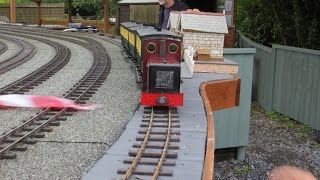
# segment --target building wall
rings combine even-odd
[[[224,38],[224,34],[207,33],[193,32],[184,32],[183,37],[183,48],[187,48],[187,46],[191,46],[195,48],[196,50],[199,49],[211,49],[211,57],[222,57],[223,55]]]
[[[23,4],[19,5],[19,3],[16,7],[16,17],[17,22],[22,22],[30,24],[36,24],[37,22],[37,7],[36,3],[31,3],[33,4]],[[61,19],[64,18],[64,6],[63,2],[58,4],[42,4],[42,17],[45,18],[57,18]],[[0,5],[0,16],[6,16],[10,19],[10,9],[9,5]]]
[[[119,12],[119,21],[118,21],[119,23],[126,22],[130,21],[130,9],[129,5],[121,5],[118,10]]]

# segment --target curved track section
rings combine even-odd
[[[122,49],[122,53],[127,61],[131,66],[133,69],[135,74],[135,78],[137,83],[141,83],[142,81],[141,74],[141,70],[135,58],[132,56],[130,54],[127,50],[123,48],[120,41],[115,40],[114,38],[108,37],[109,38],[95,37],[104,40]],[[74,35],[78,33],[74,33],[58,32],[50,31],[50,34],[55,35],[62,36],[66,36],[76,38],[80,38],[88,42],[92,41],[92,39],[81,36],[80,34],[76,35]],[[46,36],[47,36],[46,31],[44,31],[42,32],[37,29],[26,27],[22,27],[18,29],[24,29],[37,34],[42,34]],[[18,30],[17,29],[17,28],[8,26],[10,27],[6,27],[14,31]],[[0,25],[0,29],[2,28]]]
[[[44,132],[52,131],[52,128],[49,126],[54,126],[59,125],[61,121],[66,119],[65,116],[73,115],[69,108],[59,109],[47,108],[30,119],[25,121],[23,124],[0,137],[0,158],[4,159],[8,159],[15,158],[16,154],[11,151],[25,151],[27,147],[26,148],[25,144],[31,144],[36,142],[35,138],[39,138],[44,137]],[[45,35],[48,37],[52,37],[57,39],[66,40],[73,43],[79,44],[88,49],[93,53],[94,61],[92,66],[84,77],[69,90],[64,96],[64,97],[69,99],[75,102],[83,104],[91,97],[100,86],[109,74],[111,67],[111,61],[102,44],[91,39],[85,39],[90,43],[84,43],[80,41],[69,39],[66,37],[56,37],[52,35]],[[19,31],[15,30],[13,31],[21,33],[27,31]],[[30,32],[27,33],[31,34]]]
[[[31,89],[32,89],[51,77],[69,62],[71,55],[71,53],[69,49],[62,45],[45,39],[19,35],[20,36],[24,37],[43,42],[55,48],[56,52],[57,52],[54,58],[48,63],[43,66],[37,70],[17,81],[10,84],[5,87],[0,89],[0,94],[22,94],[29,91]],[[16,34],[4,31],[1,31],[2,34],[15,35],[17,35]]]
[[[19,49],[19,52],[15,55],[12,57],[1,62],[0,63],[0,74],[6,73],[8,71],[24,63],[32,58],[36,52],[36,51],[35,47],[31,44],[23,40],[5,36],[1,35],[0,34],[0,38],[3,39],[10,41],[18,45]]]
[[[0,41],[0,55],[4,53],[8,48],[6,44]]]

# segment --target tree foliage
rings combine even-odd
[[[320,0],[238,0],[238,28],[252,38],[257,42],[267,45],[274,43],[305,48],[316,49],[320,49]]]

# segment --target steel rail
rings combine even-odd
[[[165,146],[164,146],[161,157],[159,161],[156,169],[152,178],[152,180],[156,180],[158,178],[160,171],[162,167],[162,165],[166,157],[166,154],[168,150],[170,138],[171,126],[172,119],[171,116],[171,111],[169,108],[168,117],[169,115],[168,120],[168,126],[167,130]]]
[[[4,52],[8,50],[8,48],[7,44],[6,44],[1,41],[0,42],[0,55],[4,53]]]
[[[131,165],[124,176],[123,176],[122,180],[128,180],[131,176],[138,163],[139,159],[140,159],[145,148],[149,138],[151,131],[153,123],[154,110],[152,106],[150,118],[150,121],[146,135],[142,144],[138,152]]]
[[[59,70],[65,65],[69,62],[71,55],[71,51],[66,47],[52,41],[46,40],[41,38],[37,38],[28,36],[24,36],[24,37],[43,42],[51,46],[55,49],[57,53],[56,54],[52,59],[52,60],[35,71],[20,79],[0,89],[0,94],[8,94],[21,93],[27,91],[32,84],[40,84],[42,79],[47,79]],[[12,35],[16,35],[14,33],[6,32],[1,31],[3,33]]]
[[[1,74],[5,73],[14,68],[26,62],[32,58],[35,55],[36,51],[35,47],[31,44],[23,40],[5,36],[1,35],[0,34],[0,38],[5,39],[14,43],[19,46],[19,51],[13,56],[5,60],[0,62],[0,74]]]

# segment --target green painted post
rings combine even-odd
[[[255,49],[249,48],[232,48],[228,49],[224,49],[224,57],[239,64],[239,71],[238,75],[241,79],[240,96],[240,103],[239,107],[214,112],[215,128],[216,145],[216,149],[229,148],[233,147],[237,148],[237,159],[242,160],[245,158],[245,148],[248,144],[249,132],[250,116],[251,100],[252,78],[253,63],[255,51]]]

